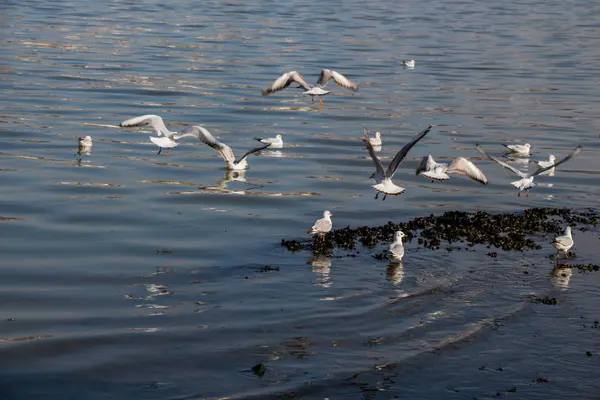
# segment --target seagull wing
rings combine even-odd
[[[429,156],[424,157],[419,165],[416,170],[415,174],[418,175],[423,172],[430,171],[434,169],[437,164],[431,155],[427,155]]]
[[[272,82],[270,86],[262,90],[262,95],[265,96],[270,94],[284,89],[288,87],[292,82],[296,82],[306,90],[310,90],[311,85],[307,83],[305,79],[296,71],[291,71],[283,74],[274,81]]]
[[[322,87],[326,86],[329,80],[333,78],[336,84],[345,88],[350,89],[357,91],[359,86],[355,83],[346,78],[345,76],[333,70],[323,69],[317,82],[318,85]]]
[[[429,127],[422,131],[410,142],[401,149],[396,155],[391,162],[386,171],[385,176],[389,178],[392,178],[400,164],[414,145],[430,132],[432,126]]]
[[[206,144],[214,149],[219,152],[225,161],[233,163],[235,162],[235,157],[231,148],[228,146],[220,142],[205,128],[201,126],[195,126],[192,128],[196,128],[198,132],[198,139],[202,142]]]
[[[186,128],[180,132],[173,135],[172,137],[174,140],[178,140],[185,137],[194,137],[198,139],[200,139],[201,131],[200,129],[205,129],[199,126],[192,126],[187,128]]]
[[[236,159],[235,162],[236,164],[240,162],[246,158],[248,156],[254,153],[262,150],[270,146],[271,144],[272,143],[267,143],[262,146],[252,149],[243,154],[240,158]]]
[[[503,162],[495,157],[490,155],[486,152],[477,144],[476,147],[478,151],[489,159],[495,162],[506,169],[507,169],[512,172],[516,175],[522,178],[526,178],[529,176],[528,175],[524,173],[504,162]]]
[[[313,231],[319,232],[323,232],[325,233],[330,231],[332,227],[332,222],[324,218],[316,221],[312,228]]]
[[[463,157],[458,157],[450,164],[446,172],[448,174],[456,174],[466,176],[471,179],[484,184],[488,184],[488,180],[482,171],[469,160]]]
[[[535,171],[531,176],[535,176],[546,171],[558,166],[563,163],[569,160],[580,152],[582,151],[582,146],[577,146],[571,153],[564,158],[547,167],[541,168]]]
[[[174,134],[174,132],[169,131],[166,127],[161,117],[157,115],[143,115],[141,116],[135,117],[124,121],[120,123],[120,127],[136,127],[150,125],[154,131],[158,136],[163,135],[168,137]]]
[[[364,132],[365,137],[364,139],[368,152],[372,159],[375,164],[376,169],[376,173],[375,175],[379,184],[385,176],[384,169],[382,164],[380,160],[375,153],[372,145],[369,140],[368,131],[365,127]]]

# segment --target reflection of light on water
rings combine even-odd
[[[568,289],[569,285],[573,272],[571,268],[560,265],[552,269],[551,280],[552,284],[558,289],[564,290]]]
[[[331,286],[331,257],[326,256],[322,255],[313,256],[309,261],[312,266],[312,270],[316,275],[316,279],[314,283],[315,286],[319,286],[327,288]]]
[[[396,285],[400,284],[404,277],[405,276],[403,264],[402,262],[393,262],[388,265],[386,273],[387,278],[392,284]]]

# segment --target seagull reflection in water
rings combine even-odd
[[[316,275],[316,279],[313,285],[322,287],[327,288],[331,287],[332,284],[330,272],[331,272],[331,257],[323,255],[317,255],[310,258],[309,262],[312,266],[312,270]]]
[[[394,260],[387,266],[386,274],[387,278],[392,284],[397,285],[401,283],[404,278],[405,274],[403,265],[402,261]]]
[[[563,265],[559,265],[554,267],[551,274],[551,282],[557,289],[564,290],[568,290],[570,281],[573,273],[572,268],[566,267]]]

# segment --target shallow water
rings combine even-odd
[[[223,398],[299,396],[305,398],[484,398],[501,392],[516,398],[593,398],[598,389],[598,311],[600,274],[574,272],[568,277],[553,277],[550,236],[542,250],[485,255],[490,249],[454,252],[427,250],[411,241],[402,266],[372,258],[387,247],[360,248],[358,257],[338,248],[331,258],[280,248],[280,239],[300,239],[325,208],[334,212],[334,227],[377,225],[450,210],[516,212],[528,207],[598,207],[599,166],[597,77],[600,69],[599,5],[583,1],[503,4],[490,2],[327,2],[171,2],[9,1],[2,4],[0,86],[2,90],[0,169],[0,253],[0,318],[0,398]],[[285,148],[251,157],[249,170],[242,176],[228,175],[217,152],[189,139],[165,157],[148,140],[149,129],[120,129],[120,120],[147,113],[160,114],[172,130],[200,123],[239,152],[256,145],[252,138],[284,135]],[[579,143],[585,150],[551,177],[540,177],[528,198],[514,196],[510,173],[480,157],[473,147],[478,142],[493,154],[502,154],[501,142],[532,142],[535,159],[546,159],[551,151],[561,158]],[[359,140],[363,127],[382,132],[384,164],[417,132],[431,124],[434,130],[412,151],[395,176],[407,193],[376,202],[369,177],[374,168]],[[282,72],[295,69],[314,82],[321,68],[334,68],[362,85],[356,94],[337,86],[320,107],[291,89],[263,98],[259,91]],[[491,180],[486,187],[456,176],[448,183],[431,183],[413,175],[420,159],[429,153],[443,161],[460,154],[474,159]],[[576,263],[593,263],[599,258],[597,230],[575,230]],[[94,136],[91,155],[77,156],[77,136]],[[531,303],[530,295],[557,297],[556,307]],[[264,376],[258,378],[250,369],[261,361],[267,367]],[[402,59],[416,59],[416,69],[402,69]],[[258,272],[268,264],[280,271]],[[541,376],[550,382],[531,382]]]

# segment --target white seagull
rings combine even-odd
[[[403,60],[402,63],[403,66],[409,69],[413,69],[415,66],[415,60]]]
[[[268,144],[270,148],[282,148],[283,146],[283,142],[282,135],[278,134],[277,134],[275,138],[261,138],[255,137],[254,140],[256,140],[264,144]]]
[[[465,176],[473,180],[487,185],[488,181],[484,173],[469,160],[463,157],[458,157],[450,164],[436,162],[430,154],[429,156],[424,157],[416,170],[416,175],[421,175],[434,181],[444,181],[450,179],[450,174],[455,174]]]
[[[365,133],[365,142],[369,153],[374,163],[375,163],[376,171],[373,177],[377,183],[371,186],[377,191],[375,198],[378,198],[379,193],[383,193],[384,195],[382,200],[385,200],[388,195],[398,195],[405,191],[405,188],[397,186],[392,182],[392,178],[397,170],[400,164],[412,147],[426,135],[431,130],[432,126],[430,126],[421,132],[410,142],[401,149],[392,160],[385,172],[381,162],[375,153],[373,147],[369,141],[369,136]]]
[[[539,166],[537,167],[544,168],[550,166],[554,166],[555,161],[556,159],[555,155],[551,154],[550,156],[549,154],[549,160],[547,161],[541,160],[543,161],[535,161],[533,162]]]
[[[314,234],[318,233],[324,236],[327,233],[332,230],[332,223],[331,218],[333,215],[329,210],[325,210],[323,214],[323,218],[316,221],[314,225],[310,229],[306,230],[307,233]]]
[[[553,243],[554,246],[557,250],[557,257],[561,250],[564,254],[566,259],[568,259],[568,252],[570,248],[574,245],[574,241],[572,237],[571,227],[567,226],[565,230],[564,235],[555,237]]]
[[[368,140],[371,145],[376,146],[380,146],[382,145],[382,141],[380,132],[376,131],[378,132],[375,132],[375,137],[369,137]],[[364,127],[364,131],[367,136],[369,131],[365,128]],[[367,139],[362,139],[365,140]]]
[[[306,90],[302,94],[312,96],[312,101],[313,105],[315,96],[319,97],[319,103],[323,104],[321,97],[332,92],[324,89],[330,79],[334,79],[335,83],[345,88],[357,91],[359,85],[351,81],[341,74],[333,70],[323,69],[317,82],[314,86],[310,84],[296,71],[291,71],[283,74],[274,81],[272,82],[270,86],[262,90],[262,95],[265,96],[284,89],[288,87],[294,82],[298,84],[298,88],[302,88]]]
[[[78,138],[78,150],[77,154],[80,155],[90,155],[93,144],[91,136],[84,136],[86,137],[82,137]]]
[[[157,115],[143,115],[136,117],[124,121],[120,123],[120,127],[136,127],[150,125],[157,137],[149,136],[150,140],[159,147],[158,155],[162,152],[162,149],[167,149],[165,155],[168,156],[168,149],[178,146],[177,140],[178,140],[184,137],[191,137],[195,135],[182,132],[180,133],[169,131],[166,127],[161,117]]]
[[[392,255],[393,258],[397,260],[402,260],[402,259],[404,255],[404,248],[402,240],[402,239],[407,236],[400,230],[395,233],[394,240],[394,241],[390,246],[389,251]]]
[[[531,146],[528,142],[524,144],[518,144],[512,145],[502,144],[503,146],[507,148],[509,153],[515,153],[519,155],[523,155],[527,156],[530,154]]]
[[[541,168],[530,174],[522,172],[506,163],[503,162],[487,153],[477,144],[476,147],[478,151],[491,160],[520,177],[521,179],[511,182],[510,184],[519,189],[518,196],[520,196],[522,190],[526,190],[526,198],[528,195],[528,190],[536,185],[533,183],[534,177],[546,171],[556,167],[572,158],[582,150],[582,146],[577,146],[568,156],[548,167]]]

